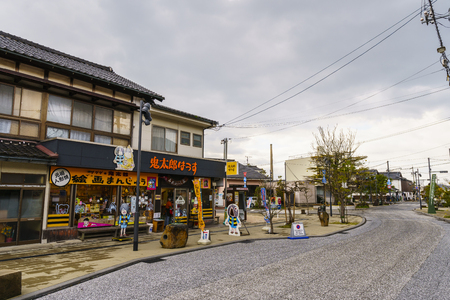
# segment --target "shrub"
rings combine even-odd
[[[354,207],[357,208],[369,208],[369,205],[365,203],[359,203]]]

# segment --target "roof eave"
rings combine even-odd
[[[89,79],[104,83],[108,86],[115,86],[128,91],[131,91],[133,96],[142,97],[145,99],[147,97],[157,100],[161,102],[166,99],[163,96],[155,93],[147,93],[125,86],[118,84],[114,82],[108,81],[98,77],[94,76],[72,69],[68,68],[39,59],[25,55],[12,51],[2,48],[1,51],[14,56],[17,56],[30,61],[34,61],[40,64],[46,65],[51,67],[51,69],[58,69],[63,70],[70,73],[75,74],[83,78],[89,78]]]

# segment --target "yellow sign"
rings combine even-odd
[[[193,180],[194,186],[195,194],[197,198],[198,204],[198,223],[199,227],[203,233],[204,227],[205,229],[205,224],[203,220],[202,209],[201,189],[200,185],[200,181],[199,179],[195,179]]]
[[[238,162],[227,162],[226,175],[238,175],[239,173]]]
[[[137,174],[136,172],[113,170],[85,169],[87,168],[68,168],[52,166],[51,171],[50,182],[58,186],[58,182],[62,180],[66,180],[65,184],[87,184],[91,185],[124,186],[136,186]],[[147,186],[147,177],[156,177],[156,185],[158,185],[158,178],[157,174],[149,173],[140,173],[140,186]],[[61,177],[68,177],[66,178],[59,178]],[[57,182],[52,182],[56,180]]]

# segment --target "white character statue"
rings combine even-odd
[[[227,214],[228,214],[227,218],[225,222],[225,225],[229,225],[229,235],[235,235],[240,236],[239,226],[240,228],[241,226],[241,222],[239,219],[239,207],[235,204],[230,204],[227,208]]]

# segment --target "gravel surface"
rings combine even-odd
[[[365,225],[343,233],[327,237],[302,240],[279,239],[275,240],[260,240],[247,243],[239,243],[167,257],[160,261],[137,264],[46,296],[40,299],[226,299],[448,299],[450,272],[448,267],[450,239],[450,224],[411,212],[416,203],[387,206],[358,212],[368,218]]]

